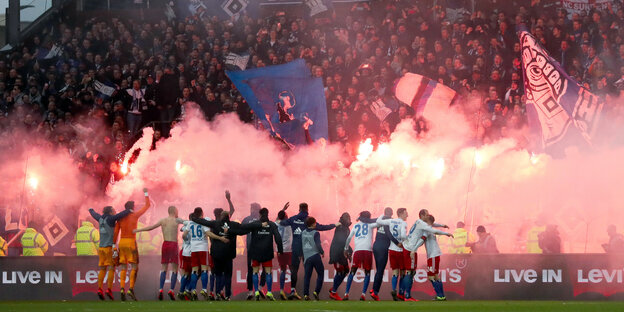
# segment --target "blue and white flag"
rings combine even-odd
[[[264,116],[258,116],[267,122],[272,132],[290,146],[308,144],[305,131],[309,131],[310,139],[314,141],[323,138],[328,139],[328,131],[327,110],[323,84],[321,78],[272,77],[260,77],[247,80],[258,100],[257,104],[264,110]]]
[[[547,150],[554,148],[554,145],[561,142],[565,145],[571,144],[575,137],[581,136],[587,143],[591,144],[591,139],[597,127],[604,101],[581,86],[562,69],[559,63],[552,58],[525,26],[519,26],[518,33],[522,49],[522,61],[525,91],[527,98],[527,113],[530,127],[532,132],[541,138],[541,148]]]
[[[101,82],[98,80],[94,80],[93,85],[94,89],[106,97],[111,97],[114,92],[115,92],[116,89],[113,84],[112,86],[108,84]]]
[[[262,120],[265,113],[261,106],[258,104],[258,100],[255,95],[253,90],[247,81],[254,78],[265,77],[283,77],[304,78],[311,77],[311,72],[307,67],[304,59],[297,59],[293,61],[285,64],[250,69],[242,71],[226,71],[226,74],[247,102],[257,116]],[[265,127],[269,124],[263,123]]]
[[[428,112],[441,109],[447,109],[457,97],[457,93],[449,87],[421,75],[410,73],[406,73],[397,83],[395,89],[395,95],[399,100],[408,105],[412,106],[418,116],[422,116],[427,117]]]
[[[250,56],[248,53],[242,54],[244,55],[239,55],[235,53],[230,52],[226,57],[225,62],[225,64],[230,66],[239,68],[241,70],[245,70],[248,64]]]

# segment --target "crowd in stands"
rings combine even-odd
[[[479,1],[474,13],[456,9],[447,15],[444,1],[383,0],[356,3],[339,13],[321,15],[310,18],[275,10],[260,18],[219,19],[211,16],[184,17],[152,23],[139,19],[95,18],[84,21],[66,20],[54,26],[53,31],[26,39],[23,45],[0,58],[0,135],[3,148],[11,148],[18,133],[29,133],[29,144],[43,144],[67,149],[81,167],[104,187],[142,127],[155,127],[154,142],[166,138],[172,125],[183,117],[186,102],[197,102],[209,121],[218,114],[235,112],[243,122],[254,123],[254,114],[225,75],[225,57],[230,53],[250,53],[249,68],[285,63],[297,58],[305,59],[313,75],[323,79],[326,92],[330,141],[344,144],[347,152],[352,153],[361,140],[371,137],[375,143],[386,140],[401,120],[415,118],[411,106],[399,104],[387,118],[380,121],[371,109],[371,103],[379,98],[391,103],[394,81],[407,71],[421,74],[453,88],[465,99],[460,105],[474,125],[477,141],[487,143],[502,137],[515,136],[523,143],[526,118],[519,44],[515,31],[516,24],[525,22],[539,40],[574,78],[602,97],[618,96],[624,85],[624,11],[616,0],[608,9],[570,15],[559,6],[546,6],[540,1]],[[424,139],[429,125],[420,118],[414,125]],[[98,90],[100,83],[114,88],[114,93],[108,95]]]

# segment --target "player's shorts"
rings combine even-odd
[[[279,267],[283,270],[287,269],[285,268],[291,265],[292,261],[292,252],[285,252],[281,254],[279,254],[277,256]]]
[[[161,249],[161,264],[167,264],[171,263],[178,264],[178,255],[179,251],[177,242],[163,241]]]
[[[404,252],[400,251],[389,250],[389,258],[390,266],[392,270],[399,270],[403,269],[403,253]]]
[[[180,268],[186,272],[191,272],[192,268],[191,263],[191,257],[183,256],[183,253],[181,249],[179,253],[180,261]]]
[[[373,256],[372,251],[364,250],[359,250],[354,252],[353,257],[353,267],[355,268],[359,268],[370,271],[372,268],[372,262]]]
[[[135,239],[129,238],[121,238],[119,245],[119,264],[127,264],[129,263],[134,264],[139,264],[139,257],[137,245]]]
[[[412,261],[410,254],[410,251],[409,251],[405,249],[403,251],[403,270],[414,270],[416,269],[417,259],[417,254]]]
[[[208,252],[206,251],[200,251],[196,252],[192,252],[191,255],[191,266],[193,267],[206,266],[207,264],[207,260]]]
[[[336,271],[336,273],[343,273],[345,274],[349,272],[349,264],[346,260],[344,263],[334,263],[334,268]]]
[[[438,274],[439,274],[440,256],[435,256],[437,257],[429,258],[427,260],[427,275],[430,276],[434,276]]]
[[[98,264],[98,266],[102,267],[107,266],[112,266],[113,264],[113,255],[112,246],[108,246],[110,247],[99,247],[98,252],[99,259]]]
[[[252,267],[258,267],[262,266],[264,268],[272,268],[272,259],[264,262],[260,262],[252,259]]]

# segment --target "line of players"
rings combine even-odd
[[[138,270],[138,254],[128,235],[134,237],[134,233],[161,228],[163,233],[162,266],[158,299],[163,300],[163,290],[168,268],[171,272],[171,289],[167,292],[171,300],[176,300],[174,291],[177,280],[178,265],[180,261],[181,285],[177,295],[178,299],[197,300],[197,283],[201,281],[200,295],[210,300],[229,300],[231,295],[231,283],[234,258],[236,254],[236,237],[249,234],[248,253],[251,262],[253,291],[247,298],[275,300],[272,290],[274,243],[277,247],[277,258],[280,270],[280,296],[282,300],[301,299],[296,290],[298,272],[302,259],[304,268],[304,300],[318,299],[323,284],[324,268],[322,258],[325,254],[321,244],[319,231],[336,229],[331,243],[329,263],[334,265],[336,273],[329,297],[335,300],[348,300],[353,278],[358,269],[364,270],[365,276],[361,300],[365,300],[365,295],[370,282],[373,254],[376,262],[376,272],[370,296],[377,301],[384,271],[389,258],[392,271],[392,296],[394,300],[417,301],[410,296],[416,265],[416,251],[423,243],[427,248],[428,274],[436,293],[435,300],[446,300],[438,272],[441,252],[435,235],[452,235],[434,228],[447,226],[435,223],[435,219],[424,209],[419,212],[419,218],[407,232],[407,209],[401,207],[397,211],[398,218],[392,218],[392,208],[385,208],[383,216],[373,220],[367,210],[361,213],[352,229],[350,214],[344,213],[337,224],[319,225],[314,217],[309,216],[307,203],[300,203],[298,215],[287,217],[288,202],[279,212],[276,222],[270,221],[268,208],[259,209],[259,219],[243,224],[230,220],[230,216],[234,211],[229,192],[225,192],[231,210],[214,209],[215,220],[204,216],[202,208],[195,208],[188,221],[178,218],[177,209],[171,205],[168,211],[169,216],[150,226],[136,230],[136,220],[149,208],[149,199],[145,189],[146,205],[138,212],[133,212],[133,202],[127,202],[125,212],[115,215],[111,207],[105,207],[102,216],[90,210],[93,217],[100,222],[100,231],[106,234],[115,225],[115,235],[100,245],[100,273],[98,277],[98,296],[103,300],[105,294],[112,300],[113,243],[121,230],[122,236],[119,247],[119,261],[122,265],[121,278],[121,297],[124,301],[127,293],[135,301],[134,284]],[[128,293],[124,292],[126,264],[131,264],[130,286]],[[291,271],[291,289],[289,295],[285,289],[286,269]],[[182,224],[183,247],[179,251],[177,241],[179,224]],[[338,288],[346,277],[347,281],[344,298],[337,294]],[[318,274],[314,291],[310,294],[310,284],[313,270]],[[108,270],[108,290],[104,292],[101,287]],[[377,229],[375,243],[372,242],[373,229]],[[266,282],[267,293],[262,290],[262,281]],[[349,246],[354,239],[354,250]]]

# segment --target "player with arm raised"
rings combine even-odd
[[[179,225],[183,223],[182,219],[178,218],[178,209],[174,206],[170,206],[168,209],[168,217],[162,219],[153,225],[144,228],[133,230],[134,233],[153,230],[160,227],[163,235],[163,241],[161,251],[161,263],[162,267],[160,273],[158,300],[163,300],[163,289],[168,269],[171,271],[171,287],[168,293],[171,300],[175,300],[175,296],[174,291],[177,280],[178,270],[178,255],[179,251],[178,244],[178,233]]]
[[[150,206],[150,201],[147,189],[144,187],[145,204],[140,210],[131,213],[118,221],[115,227],[114,238],[115,242],[120,235],[119,244],[119,262],[122,267],[120,277],[121,290],[120,292],[122,301],[126,301],[126,294],[136,301],[137,299],[134,290],[138,272],[139,256],[136,241],[136,234],[132,231],[137,228],[138,219],[145,213]],[[130,284],[127,293],[125,291],[125,287],[127,271],[128,266],[130,266]],[[125,205],[126,210],[133,209],[134,207],[134,201],[128,201]]]
[[[132,209],[127,209],[117,215],[112,206],[105,206],[102,211],[102,215],[98,214],[93,208],[89,209],[89,212],[92,217],[99,222],[100,240],[98,252],[99,261],[98,262],[99,271],[98,276],[98,289],[97,293],[101,301],[105,299],[104,295],[108,296],[111,300],[114,300],[112,289],[115,273],[113,261],[114,237],[114,230],[116,222],[120,219],[125,217],[132,212]],[[108,272],[107,281],[107,289],[105,294],[103,290],[103,283],[107,272]]]
[[[301,236],[302,232],[307,229],[305,222],[308,216],[308,203],[301,203],[299,206],[299,212],[298,214],[280,222],[281,226],[291,226],[293,234],[292,253],[292,260],[290,268],[291,272],[291,293],[289,297],[290,300],[296,299],[301,301],[301,297],[297,294],[296,289],[298,271],[301,261],[303,258],[303,252]],[[315,229],[317,231],[327,231],[335,228],[336,224],[326,225],[316,224]]]
[[[350,242],[354,237],[354,251],[351,271],[348,277],[345,295],[343,300],[348,300],[350,288],[353,281],[354,276],[358,269],[363,269],[365,274],[361,298],[359,299],[364,302],[366,298],[366,293],[370,280],[370,272],[372,268],[373,255],[372,252],[372,245],[373,229],[379,226],[375,223],[370,224],[360,221],[360,218],[371,219],[371,214],[367,211],[361,212],[357,222],[353,227],[346,241],[344,251],[346,256],[350,248]]]
[[[286,211],[289,206],[289,201],[284,205],[283,209],[278,212],[276,223],[277,228],[281,238],[282,238],[282,247],[283,251],[282,254],[278,254],[278,262],[280,269],[279,285],[280,287],[280,298],[283,300],[287,300],[288,298],[284,290],[285,286],[286,272],[290,266],[292,261],[292,241],[293,237],[292,232],[292,228],[289,226],[285,226],[281,225],[281,221],[288,219]]]
[[[404,289],[399,284],[399,293],[396,292],[398,282],[403,276],[405,264],[404,263],[403,249],[400,243],[398,244],[392,242],[389,249],[389,253],[390,265],[393,273],[392,280],[392,288],[391,295],[395,301],[404,300]],[[404,240],[406,236],[407,226],[406,220],[408,216],[407,209],[405,208],[399,208],[397,211],[398,218],[390,219],[384,219],[382,215],[377,219],[376,223],[380,225],[385,225],[389,226],[391,234],[396,240],[400,242]]]

